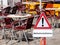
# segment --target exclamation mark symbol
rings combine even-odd
[[[44,25],[44,18],[42,18],[42,28]]]

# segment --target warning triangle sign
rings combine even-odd
[[[34,29],[51,29],[51,25],[50,25],[44,12],[42,12],[38,20],[37,21],[36,26],[35,24]]]

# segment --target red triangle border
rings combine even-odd
[[[40,15],[39,19],[37,21],[36,26],[35,24],[34,29],[51,29],[51,26],[47,19],[47,17],[46,17],[44,12],[43,11]],[[50,27],[37,27],[38,24],[42,17],[43,15],[46,21],[49,26]]]

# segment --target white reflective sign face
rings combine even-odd
[[[43,23],[44,27],[49,27],[49,26],[46,21],[44,17],[42,15],[43,20],[44,18]],[[41,19],[38,24],[37,27],[42,27],[42,19]]]
[[[33,32],[33,37],[52,37],[53,35],[53,30],[51,29],[43,29],[37,30],[39,29],[34,29]]]

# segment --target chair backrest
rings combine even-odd
[[[46,10],[45,13],[47,16],[50,14],[50,11]]]
[[[4,18],[5,23],[8,24],[12,24],[10,23],[14,20],[11,18]]]
[[[9,15],[11,8],[12,7],[8,7],[6,8],[5,9],[5,13],[8,13]]]
[[[12,9],[11,15],[12,14],[16,14],[16,13],[18,9],[17,5],[16,7],[15,5]]]
[[[32,26],[33,21],[34,17],[29,17],[31,18],[28,18],[26,26],[26,29],[30,29]]]
[[[0,16],[2,16],[2,12],[0,12]]]
[[[19,26],[23,27],[25,28],[23,29],[30,29],[32,26],[33,21],[34,17],[31,17],[27,19],[20,20],[20,24],[22,25]],[[18,26],[20,25],[16,25]]]

